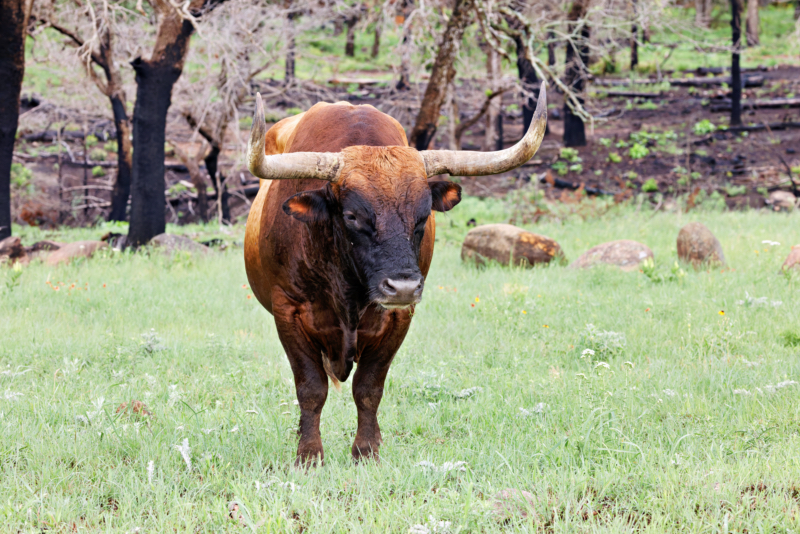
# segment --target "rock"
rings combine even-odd
[[[696,269],[706,265],[720,266],[726,263],[723,251],[720,243],[711,231],[704,225],[698,222],[693,222],[683,227],[680,231],[677,240],[677,252],[680,260],[692,264]]]
[[[782,266],[782,271],[786,271],[790,269],[796,269],[800,270],[800,245],[793,246],[789,255],[785,261]]]
[[[151,239],[149,243],[151,246],[162,249],[165,253],[170,254],[176,251],[198,252],[205,253],[209,252],[210,248],[195,242],[189,238],[184,236],[163,233],[156,236]]]
[[[529,492],[512,488],[503,490],[494,495],[492,504],[496,519],[500,522],[505,522],[514,518],[526,519],[530,516],[535,519],[537,515],[535,511],[535,497]]]
[[[107,244],[100,241],[80,241],[66,244],[49,255],[45,261],[47,265],[55,266],[61,263],[67,263],[78,258],[89,258],[97,251],[103,249],[108,248]]]
[[[531,266],[536,264],[549,263],[555,258],[563,259],[563,253],[558,243],[548,237],[532,233],[508,224],[490,224],[478,226],[468,232],[462,246],[461,257],[463,261],[473,261],[479,265],[484,265],[487,260],[493,260],[505,265],[509,264]]]
[[[640,263],[649,258],[654,258],[653,253],[650,248],[643,244],[632,240],[619,240],[601,244],[594,247],[589,250],[582,255],[569,266],[571,268],[588,268],[598,264],[605,264],[618,266],[624,271],[631,271],[637,269]]]
[[[786,191],[777,190],[770,193],[769,197],[766,203],[772,206],[775,211],[792,211],[797,205],[797,199],[793,193]]]
[[[45,251],[49,252],[53,251],[58,250],[66,244],[64,243],[47,240],[43,240],[36,243],[27,249],[29,253],[32,252],[38,252]]]
[[[0,241],[0,263],[7,263],[10,265],[18,262],[26,264],[31,260],[27,256],[25,248],[21,244],[20,238],[15,236],[11,236]]]

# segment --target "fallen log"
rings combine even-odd
[[[667,82],[672,86],[683,87],[700,87],[708,85],[721,85],[724,83],[730,85],[732,79],[728,76],[719,76],[715,77],[680,78],[672,79],[664,79],[660,80],[651,78],[626,80],[622,79],[596,79],[591,83],[602,86],[652,85]],[[742,76],[743,87],[762,87],[766,78],[760,75]]]
[[[800,107],[800,98],[779,98],[775,99],[766,99],[744,100],[741,102],[742,109],[775,109]],[[732,103],[730,99],[723,99],[719,101],[711,103],[710,108],[710,112],[715,112],[730,111]]]
[[[652,99],[663,98],[663,92],[652,93],[629,91],[610,90],[605,92],[608,97],[620,97],[635,98]]]
[[[550,183],[555,187],[561,189],[577,190],[581,187],[581,183],[567,181],[559,178],[552,178],[552,182],[547,176],[547,173],[543,173],[539,179],[540,183]],[[588,194],[595,195],[600,195],[613,196],[615,193],[594,187],[590,186],[584,186],[583,190]]]

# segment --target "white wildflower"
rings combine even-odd
[[[465,472],[467,463],[463,461],[451,462],[444,462],[441,466],[437,466],[431,462],[427,461],[422,461],[414,465],[421,467],[437,472],[446,474],[452,471],[461,472]]]
[[[733,392],[734,395],[750,396],[751,394],[748,390],[744,389],[734,389]]]
[[[182,392],[178,390],[178,384],[173,384],[168,387],[168,406],[172,407],[177,402],[182,399]]]
[[[632,369],[636,366],[630,361],[626,361],[622,364],[625,365],[626,365],[630,367],[630,369]]]
[[[239,431],[239,429],[238,425],[236,425],[232,428],[231,428],[229,432],[231,433],[235,433]]]
[[[439,403],[440,402],[428,402],[428,407],[432,410],[434,411],[438,409]]]
[[[67,358],[63,358],[64,367],[63,372],[66,376],[77,372],[84,366],[84,362],[82,362],[76,358],[71,360]]]
[[[23,393],[10,391],[11,390],[6,390],[3,395],[3,399],[7,401],[14,401],[18,400],[19,397],[23,396]]]
[[[147,467],[148,483],[150,485],[152,485],[154,473],[154,461],[150,460]]]
[[[31,371],[31,369],[27,369],[20,371],[20,367],[19,366],[17,371],[6,370],[1,372],[0,371],[0,376],[7,376],[13,378],[23,375]]]
[[[123,370],[117,371],[112,370],[112,377],[116,380],[120,380],[124,378],[124,372]]]
[[[765,306],[768,304],[774,307],[778,307],[782,306],[783,302],[779,300],[774,300],[770,302],[767,296],[756,298],[750,297],[748,292],[745,290],[745,299],[736,302],[737,305],[744,305],[750,307],[754,307]]]
[[[664,389],[663,392],[667,397],[673,397],[677,395],[677,393],[675,390],[669,389]]]
[[[588,356],[589,356],[591,360],[591,357],[595,355],[595,351],[593,349],[587,348],[582,351],[581,356],[582,359]]]
[[[767,393],[774,394],[777,390],[781,389],[798,384],[798,382],[791,380],[787,380],[774,385],[768,385],[763,388]]]
[[[601,367],[606,369],[610,369],[610,367],[608,363],[604,362],[601,361],[596,363],[594,368],[596,369]]]
[[[775,241],[768,240],[764,240],[763,239],[762,244],[766,244],[770,246],[779,246],[780,244],[779,242]]]
[[[144,378],[148,385],[151,389],[155,387],[157,383],[157,378],[145,372],[144,377]]]
[[[454,397],[460,399],[465,399],[483,391],[483,388],[479,386],[464,389],[454,394]]]
[[[414,525],[408,530],[409,534],[430,534],[431,530],[426,526],[422,524],[416,524],[418,525]]]
[[[409,530],[409,534],[443,534],[449,532],[452,523],[448,521],[440,521],[431,516],[429,516],[427,525],[421,524],[413,525]]]
[[[215,427],[213,428],[204,428],[200,431],[207,435],[217,431],[217,428]]]
[[[180,453],[183,459],[187,466],[187,471],[192,469],[191,455],[191,451],[188,439],[184,438],[181,445],[174,445],[175,449]]]

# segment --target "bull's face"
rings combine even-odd
[[[305,223],[329,225],[340,238],[337,244],[344,249],[340,251],[351,264],[368,292],[369,300],[387,308],[404,308],[420,301],[423,289],[424,279],[419,267],[420,251],[426,231],[432,231],[431,211],[447,211],[460,202],[461,188],[456,184],[445,181],[428,181],[423,160],[416,150],[404,147],[361,147],[344,149],[345,157],[340,181],[317,190],[302,192],[288,199],[282,207],[286,213]]]

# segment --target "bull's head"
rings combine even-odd
[[[543,83],[531,126],[521,141],[509,149],[493,152],[439,151],[418,151],[409,147],[394,146],[386,147],[353,146],[336,153],[299,152],[265,156],[265,127],[262,98],[257,94],[255,115],[248,150],[249,172],[262,179],[318,179],[328,181],[328,185],[320,189],[302,192],[288,199],[282,207],[286,213],[305,223],[331,225],[342,239],[355,268],[369,292],[370,300],[387,308],[406,307],[421,300],[423,277],[419,268],[420,249],[431,211],[448,211],[460,201],[461,189],[457,184],[427,178],[438,175],[476,176],[502,173],[522,165],[536,153],[544,136],[546,121],[546,91]]]

